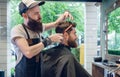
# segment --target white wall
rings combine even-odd
[[[84,53],[85,61],[85,69],[87,69],[87,70],[91,75],[92,73],[92,67],[93,57],[96,56],[97,52],[97,32],[98,24],[97,26],[98,21],[97,16],[98,16],[97,11],[97,6],[96,8],[95,3],[89,2],[90,3],[85,3],[85,9],[86,7],[85,12],[85,29],[84,27],[85,35],[85,43],[84,41],[85,45],[85,55]]]
[[[6,71],[4,72],[7,73],[7,25],[6,27],[7,19],[7,11],[6,13],[7,9],[7,3],[3,2],[5,3],[0,2],[0,70]]]

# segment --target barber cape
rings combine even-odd
[[[40,77],[91,77],[89,73],[80,65],[74,57],[72,53],[71,54],[70,50],[71,52],[70,47],[69,47],[61,44],[57,46],[49,49],[47,50],[42,51],[42,55],[41,57],[42,61],[41,64],[42,62],[41,67],[41,74],[42,76]]]

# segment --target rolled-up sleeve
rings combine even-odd
[[[22,26],[20,25],[15,26],[13,29],[12,27],[10,38],[11,36],[11,42],[14,43],[15,43],[14,40],[16,37],[25,37],[25,34]]]

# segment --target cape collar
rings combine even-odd
[[[63,44],[59,44],[58,46],[60,47],[64,47],[70,50],[71,52],[71,47]]]

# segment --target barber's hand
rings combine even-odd
[[[57,33],[58,34],[54,34],[48,37],[52,40],[50,41],[60,43],[63,41],[63,34]]]
[[[73,20],[73,16],[67,11],[65,11],[64,14],[64,19],[67,19],[69,16],[69,19]]]
[[[71,20],[73,20],[73,16],[67,11],[65,11],[64,14],[63,14],[54,22],[59,23],[66,20],[68,18]]]

